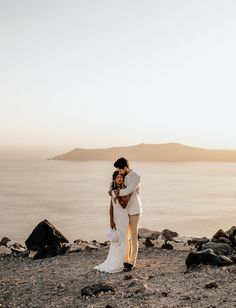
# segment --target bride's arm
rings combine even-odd
[[[110,203],[110,208],[109,212],[110,216],[110,226],[113,230],[113,228],[116,229],[116,226],[113,219],[113,210],[112,197]]]

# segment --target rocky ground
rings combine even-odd
[[[108,247],[102,247],[98,249],[77,252],[40,260],[34,260],[30,258],[21,258],[10,255],[0,254],[0,307],[108,307],[203,307],[236,307],[236,264],[225,267],[217,267],[206,265],[200,265],[191,270],[186,272],[185,260],[191,247],[176,244],[173,250],[165,250],[157,246],[150,248],[142,246],[139,251],[137,267],[130,273],[107,274],[94,271],[92,267],[104,261],[108,252]],[[86,287],[97,283],[108,283],[114,288],[114,292],[101,293],[97,296],[85,297],[81,296],[81,290]]]

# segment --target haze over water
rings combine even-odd
[[[107,194],[108,186],[113,170],[113,163],[92,161],[84,162],[75,162],[44,160],[0,160],[0,202],[1,206],[0,225],[0,237],[7,236],[14,240],[23,242],[28,236],[37,223],[46,218],[52,223],[71,241],[79,238],[87,240],[96,239],[100,241],[106,240],[105,232],[109,226],[109,198]],[[220,228],[226,230],[235,224],[236,193],[235,189],[236,177],[236,164],[230,163],[158,163],[136,162],[131,165],[142,177],[141,194],[144,212],[141,221],[141,227],[161,231],[166,228],[176,231],[181,235],[194,236],[210,236]]]

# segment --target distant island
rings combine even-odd
[[[71,151],[54,157],[49,159],[56,160],[79,161],[113,161],[122,156],[126,157],[132,161],[148,161],[171,162],[201,161],[230,162],[236,162],[236,150],[214,150],[198,148],[184,145],[176,143],[165,143],[163,144],[141,144],[132,146],[122,147],[115,147],[99,149],[90,149],[76,148]]]

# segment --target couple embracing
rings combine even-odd
[[[111,197],[110,206],[110,225],[111,229],[107,235],[111,242],[108,255],[105,261],[101,264],[95,267],[97,270],[110,273],[114,273],[122,271],[130,271],[135,268],[138,250],[138,231],[140,219],[142,211],[142,207],[139,194],[140,176],[130,168],[128,160],[122,157],[117,160],[114,164],[116,170],[113,174],[111,188],[109,192]]]

